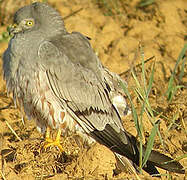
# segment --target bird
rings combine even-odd
[[[78,32],[73,32],[69,33],[66,29],[62,18],[59,12],[46,3],[36,2],[18,9],[13,17],[14,24],[10,30],[13,35],[9,42],[9,44],[3,55],[3,70],[7,88],[7,93],[12,92],[14,101],[18,104],[21,110],[27,115],[28,119],[34,119],[38,130],[42,133],[46,134],[46,148],[52,145],[57,145],[62,152],[63,148],[60,144],[60,136],[68,131],[77,133],[90,144],[97,142],[109,148],[119,159],[123,157],[127,158],[138,166],[139,164],[139,143],[135,137],[126,131],[122,124],[121,116],[130,112],[126,103],[123,90],[120,85],[120,82],[127,83],[121,77],[105,68],[95,53],[87,37]],[[185,173],[183,166],[178,162],[167,156],[156,151],[152,150],[148,160],[143,169],[150,174],[159,174],[157,167],[176,173]],[[51,128],[57,130],[57,135],[54,141],[50,136],[50,132]],[[143,152],[145,152],[145,146],[143,146]]]

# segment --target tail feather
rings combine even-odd
[[[152,151],[149,157],[148,162],[150,162],[154,165],[158,167],[166,170],[172,172],[183,174],[185,173],[185,171],[183,167],[179,162],[175,161],[173,161],[173,159],[167,156],[156,151],[152,150]]]
[[[90,135],[95,139],[95,140],[111,149],[112,151],[118,154],[126,157],[129,159],[138,166],[139,166],[139,144],[134,136],[131,135],[124,131],[119,132],[121,133],[115,131],[108,123],[103,131],[94,130]],[[178,162],[167,156],[156,151],[152,151],[146,164],[143,168],[146,172],[152,175],[154,175],[152,174],[158,175],[159,173],[155,166],[156,166],[169,171],[172,172],[184,174],[186,172],[185,171],[182,165]],[[146,147],[143,147],[143,155],[145,152]]]

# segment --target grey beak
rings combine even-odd
[[[23,30],[22,29],[22,28],[17,25],[18,24],[13,24],[8,30],[9,35],[13,35]]]

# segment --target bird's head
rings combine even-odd
[[[53,33],[53,35],[56,33],[62,32],[66,32],[63,21],[59,13],[51,7],[44,3],[36,2],[24,7],[20,9],[15,13],[14,18],[14,24],[10,29],[10,33],[13,34],[24,33],[37,31],[39,33],[44,34],[48,34]]]

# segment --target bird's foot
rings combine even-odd
[[[59,148],[58,149],[62,152],[63,152],[63,148],[61,144],[60,145],[60,140],[61,130],[59,129],[56,137],[54,141],[51,137],[50,139],[50,132],[49,128],[47,128],[46,137],[45,138],[45,142],[44,149],[46,149],[51,146],[55,146]]]
[[[45,142],[44,149],[46,149],[51,146],[57,146],[60,151],[63,152],[63,149],[61,143],[60,145],[60,140],[56,139],[55,140],[48,138],[50,139],[46,139]]]

